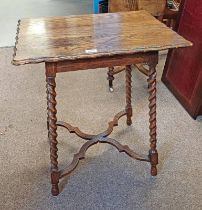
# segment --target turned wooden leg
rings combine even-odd
[[[47,130],[49,131],[49,127],[48,116],[48,88],[47,77],[46,80],[46,87],[47,101]],[[48,133],[48,142],[49,140],[49,132]]]
[[[48,82],[46,77],[46,87],[47,101],[47,129],[49,132],[49,128],[48,115]]]
[[[109,91],[112,92],[113,92],[113,85],[114,75],[113,77],[114,74],[113,69],[114,71],[114,67],[109,67],[108,74],[108,78],[107,78],[109,82]]]
[[[56,112],[57,114],[56,105],[56,94],[55,89],[56,85],[55,80],[55,75],[50,75],[52,76],[47,76],[46,80],[47,82],[47,92],[48,118],[47,127],[48,125],[48,135],[50,143],[50,151],[51,167],[51,171],[52,195],[56,196],[57,195],[59,194],[59,190],[58,186],[59,180],[58,163],[57,158],[58,158],[57,151],[58,151],[57,146],[57,128],[56,121],[57,123]]]
[[[152,176],[156,176],[157,174],[157,169],[156,165],[158,164],[158,153],[156,147],[157,140],[156,137],[156,68],[157,62],[151,62],[149,65],[149,76],[148,80],[149,90],[148,88],[149,96],[149,119],[150,127],[149,125],[150,131],[150,145],[149,156],[151,164],[151,174]]]
[[[126,68],[125,72],[126,70],[126,109],[125,107],[127,114],[127,122],[126,120],[127,125],[131,125],[132,123],[131,116],[132,118],[132,113],[131,98],[131,92],[132,84],[131,86],[132,80],[132,73],[131,75],[132,70],[130,65],[127,65]]]

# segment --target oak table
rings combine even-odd
[[[18,24],[15,49],[14,47],[13,65],[34,64],[45,62],[47,89],[47,105],[48,115],[47,119],[48,135],[50,143],[51,174],[52,192],[55,196],[59,194],[59,180],[75,169],[80,159],[85,158],[85,153],[89,147],[99,142],[111,144],[117,148],[120,152],[124,152],[133,158],[142,161],[150,162],[151,166],[151,176],[157,175],[158,154],[156,147],[156,66],[158,62],[158,51],[171,48],[191,46],[191,43],[174,32],[161,23],[145,11],[136,11],[134,12],[127,12],[76,16],[36,18],[19,20]],[[57,121],[56,114],[56,83],[55,79],[57,73],[106,67],[120,66],[126,65],[126,106],[124,110],[115,115],[114,119],[110,121],[107,130],[98,134],[87,134],[65,122]],[[138,155],[126,145],[122,145],[114,139],[107,137],[113,132],[113,127],[118,125],[118,121],[121,117],[126,115],[127,126],[132,124],[131,87],[131,64],[137,64],[139,63],[148,63],[149,69],[148,86],[149,98],[150,146],[149,155],[145,157]],[[57,126],[61,126],[69,130],[70,133],[74,133],[86,141],[77,154],[75,154],[71,163],[66,169],[62,170],[58,169],[57,140]]]

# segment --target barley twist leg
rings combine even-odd
[[[49,131],[49,123],[48,120],[49,122],[48,113],[48,88],[47,77],[46,80],[46,87],[47,101],[47,130]],[[49,132],[48,133],[48,142],[49,140]]]
[[[132,73],[131,75],[132,70],[130,65],[127,65],[126,68],[126,109],[125,107],[127,114],[127,122],[126,120],[127,125],[131,125],[132,123],[131,116],[132,118],[132,112],[131,97],[131,92],[132,84],[131,86],[132,80]]]
[[[56,94],[55,89],[56,85],[55,80],[55,76],[51,76],[51,77],[48,76],[46,80],[47,82],[47,92],[48,118],[48,124],[47,122],[48,128],[48,135],[50,143],[50,151],[51,167],[51,171],[52,195],[56,195],[55,196],[59,194],[59,190],[58,186],[59,180],[58,163],[57,158],[58,158],[57,151],[58,151],[57,146],[57,128],[56,121],[57,123],[56,112],[57,114],[56,105]]]
[[[156,176],[157,174],[157,169],[156,165],[158,164],[158,153],[156,147],[157,140],[156,137],[156,68],[156,64],[152,63],[150,64],[149,65],[149,76],[148,80],[149,90],[148,88],[149,96],[149,119],[150,127],[149,125],[150,133],[150,147],[149,156],[151,164],[151,174],[152,176]]]

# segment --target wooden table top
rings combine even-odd
[[[36,18],[19,20],[16,39],[16,44],[14,50],[14,54],[12,63],[16,65],[31,63],[50,62],[54,62],[66,60],[72,60],[84,58],[91,58],[115,55],[132,54],[140,52],[157,51],[172,48],[191,46],[191,42],[186,40],[157,20],[145,11],[130,11],[132,12],[127,12],[100,14],[93,15],[95,14],[77,16],[55,17]]]

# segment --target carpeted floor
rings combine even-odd
[[[112,146],[104,144],[98,144],[88,150],[86,159],[81,161],[77,169],[68,177],[61,182],[61,194],[57,197],[52,197],[50,193],[49,166],[49,145],[47,140],[46,121],[46,98],[44,64],[22,66],[16,67],[11,65],[12,52],[11,48],[0,49],[0,88],[1,92],[0,109],[1,120],[0,125],[0,210],[53,210],[58,209],[77,210],[118,209],[131,210],[136,209],[155,210],[160,209],[177,210],[181,209],[196,210],[202,209],[202,120],[193,120],[163,84],[160,80],[164,61],[162,56],[158,70],[158,126],[159,174],[155,178],[150,176],[150,164],[130,159],[126,154],[121,154]],[[117,75],[114,84],[115,89],[114,93],[109,93],[106,77],[107,69],[100,69],[92,71],[81,71],[70,73],[60,73],[57,78],[58,119],[69,122],[87,132],[97,133],[105,130],[108,121],[125,106],[124,73]],[[146,154],[149,148],[148,137],[148,111],[146,78],[137,71],[133,71],[133,104],[134,110],[133,123],[132,127],[126,127],[125,118],[120,119],[119,127],[116,127],[112,136],[124,144],[127,144],[141,154]],[[73,154],[77,152],[84,141],[59,127],[58,131],[60,167],[64,166],[72,160]]]

